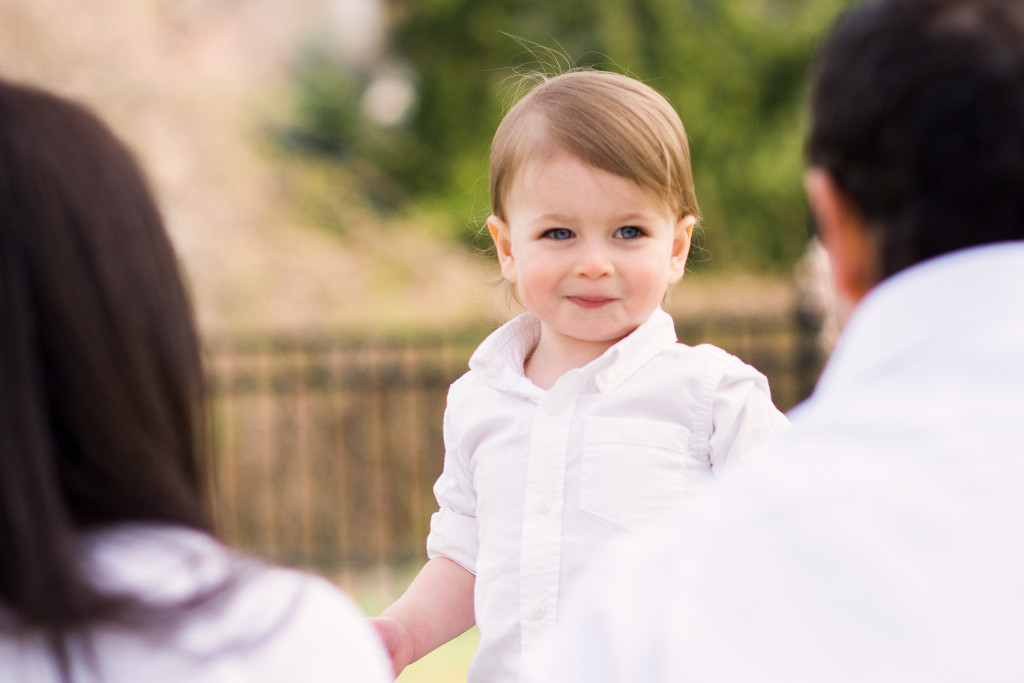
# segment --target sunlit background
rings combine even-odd
[[[816,40],[848,0],[185,0],[0,0],[0,77],[33,83],[90,104],[132,146],[151,175],[194,298],[214,377],[217,442],[215,473],[222,529],[229,539],[282,561],[345,577],[372,567],[418,561],[432,502],[429,487],[441,467],[440,420],[446,384],[461,372],[470,349],[510,313],[480,230],[489,211],[486,176],[489,141],[524,72],[597,66],[635,76],[662,92],[679,111],[689,134],[702,219],[687,275],[668,305],[691,341],[713,340],[766,372],[785,409],[808,391],[820,361],[804,331],[781,329],[807,312],[795,272],[811,233],[800,183],[807,71]],[[377,610],[402,586],[391,585],[363,602]],[[732,328],[711,325],[722,316],[734,319]],[[472,646],[454,656],[463,668]]]
[[[755,293],[781,295],[765,284],[735,290],[738,274],[788,277],[809,235],[800,187],[802,106],[808,60],[816,38],[846,0],[220,0],[4,0],[0,5],[0,74],[36,83],[88,102],[128,139],[151,173],[193,289],[204,331],[246,330],[443,328],[506,315],[490,281],[494,274],[478,230],[487,212],[486,166],[489,139],[512,96],[518,71],[593,66],[629,73],[662,91],[680,112],[691,138],[702,227],[691,265],[694,295],[679,291],[672,303],[697,309],[738,306]],[[701,284],[711,277],[728,280],[706,290]]]

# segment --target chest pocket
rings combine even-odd
[[[705,483],[711,477],[706,452],[692,453],[689,443],[690,430],[683,425],[646,419],[601,417],[587,419],[585,423],[579,502],[580,509],[632,531],[653,519],[684,498],[691,489]]]

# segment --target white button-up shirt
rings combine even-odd
[[[481,642],[469,679],[489,683],[517,680],[520,656],[554,633],[563,593],[602,542],[638,528],[709,480],[724,464],[740,458],[788,422],[771,402],[767,382],[759,372],[716,347],[678,345],[672,318],[659,308],[646,323],[585,367],[569,371],[545,392],[524,376],[524,360],[539,340],[540,322],[530,314],[521,315],[489,336],[470,359],[470,371],[451,386],[444,423],[445,464],[434,490],[441,508],[432,519],[427,554],[448,557],[476,574],[475,607]]]
[[[151,629],[127,625],[96,625],[88,629],[88,644],[75,637],[69,639],[70,678],[77,683],[277,683],[288,681],[307,683],[387,683],[393,680],[390,663],[379,638],[353,600],[323,578],[268,565],[234,552],[202,532],[168,525],[124,524],[83,536],[81,562],[90,579],[102,590],[156,606],[152,619],[145,622]],[[62,683],[49,640],[39,630],[19,630],[13,616],[0,605],[0,680],[4,683]],[[222,587],[222,592],[189,608],[188,603]],[[155,611],[162,607],[170,609],[165,615]]]
[[[670,514],[670,521],[624,543],[581,584],[579,596],[570,602],[551,653],[525,680],[548,683],[783,681],[796,682],[928,681],[932,683],[1024,680],[1024,616],[1024,241],[960,251],[907,269],[879,284],[855,310],[813,396],[791,414],[794,426],[759,458],[728,473],[698,500]]]

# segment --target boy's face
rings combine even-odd
[[[668,203],[629,180],[588,165],[567,152],[556,151],[547,157],[526,163],[517,176],[506,202],[507,222],[493,215],[488,222],[497,250],[503,276],[516,285],[522,303],[541,320],[541,345],[548,343],[596,345],[602,351],[637,328],[661,304],[668,286],[682,277],[695,220],[691,215],[678,220]]]

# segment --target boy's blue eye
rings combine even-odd
[[[617,229],[615,236],[624,239],[634,239],[640,237],[644,234],[641,228],[634,226],[625,226]]]
[[[565,240],[573,237],[572,231],[566,228],[554,228],[545,232],[543,236],[557,240]]]

